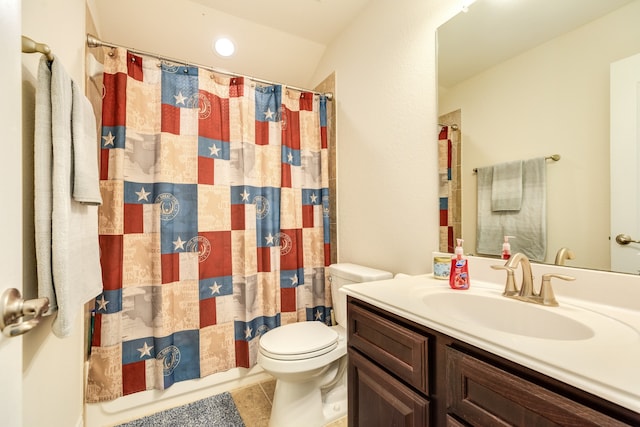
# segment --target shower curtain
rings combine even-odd
[[[237,367],[250,367],[256,364],[258,340],[266,331],[291,322],[311,320],[330,323],[331,300],[324,269],[330,263],[326,97],[273,85],[261,84],[242,77],[226,77],[201,68],[170,63],[120,49],[105,49],[101,158],[101,189],[104,202],[98,215],[104,290],[95,303],[87,393],[87,402],[105,401],[143,390],[167,388],[176,382],[196,378]]]
[[[439,181],[439,207],[440,211],[439,242],[439,249],[441,252],[454,253],[455,243],[457,238],[461,238],[461,205],[460,201],[461,195],[459,178],[460,174],[460,163],[459,159],[460,151],[460,144],[453,141],[453,129],[449,126],[441,126],[438,138],[438,159]]]

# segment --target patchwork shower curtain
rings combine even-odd
[[[454,253],[456,239],[461,237],[461,211],[460,161],[461,151],[460,141],[456,134],[456,130],[450,126],[442,126],[439,133],[438,144],[439,197],[440,214],[439,241],[439,249],[441,252]]]
[[[310,319],[330,323],[331,302],[324,270],[330,264],[326,97],[297,91],[278,85],[263,85],[242,77],[225,77],[200,68],[169,63],[121,49],[106,49],[101,148],[101,189],[104,202],[99,214],[100,241],[104,291],[96,300],[87,394],[88,402],[104,401],[143,390],[167,388],[175,382],[197,378],[232,368],[255,366],[259,335],[282,324]]]

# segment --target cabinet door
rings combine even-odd
[[[428,416],[429,402],[424,398],[391,376],[354,350],[349,348],[349,416],[349,427],[389,427],[393,426],[412,427],[421,427],[428,426]]]
[[[474,357],[451,348],[446,349],[448,389],[447,395],[448,413],[474,426],[555,426],[596,427],[605,426],[609,427],[627,425],[567,398],[480,360]]]
[[[396,376],[425,394],[429,394],[428,355],[428,349],[429,338],[394,322],[353,304],[349,304],[348,311],[349,334],[348,341],[349,346],[357,349]]]

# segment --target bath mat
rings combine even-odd
[[[231,395],[227,392],[178,407],[163,411],[135,420],[122,424],[116,427],[234,427],[245,427]]]

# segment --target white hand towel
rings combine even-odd
[[[72,198],[72,189],[74,185],[74,169],[73,146],[86,138],[84,132],[91,126],[95,127],[95,116],[82,115],[90,123],[86,124],[77,123],[72,126],[72,119],[81,117],[73,109],[86,108],[82,103],[73,105],[74,91],[81,93],[79,88],[70,78],[56,57],[51,65],[51,134],[53,159],[51,179],[52,187],[51,241],[51,257],[54,289],[58,307],[58,314],[52,325],[53,332],[61,338],[71,334],[73,325],[84,304],[102,292],[102,276],[99,255],[97,206],[78,202]],[[73,132],[77,129],[83,129],[77,134]],[[82,143],[90,144],[90,140]]]
[[[73,197],[77,202],[95,205],[102,205],[102,200],[99,185],[98,160],[98,151],[96,121],[92,106],[74,81],[72,93],[72,141],[73,171]]]
[[[506,163],[498,164],[493,166],[493,172],[491,192],[492,211],[520,211],[522,203],[522,190],[523,186],[522,177],[523,171],[522,169],[523,161],[515,161]]]

